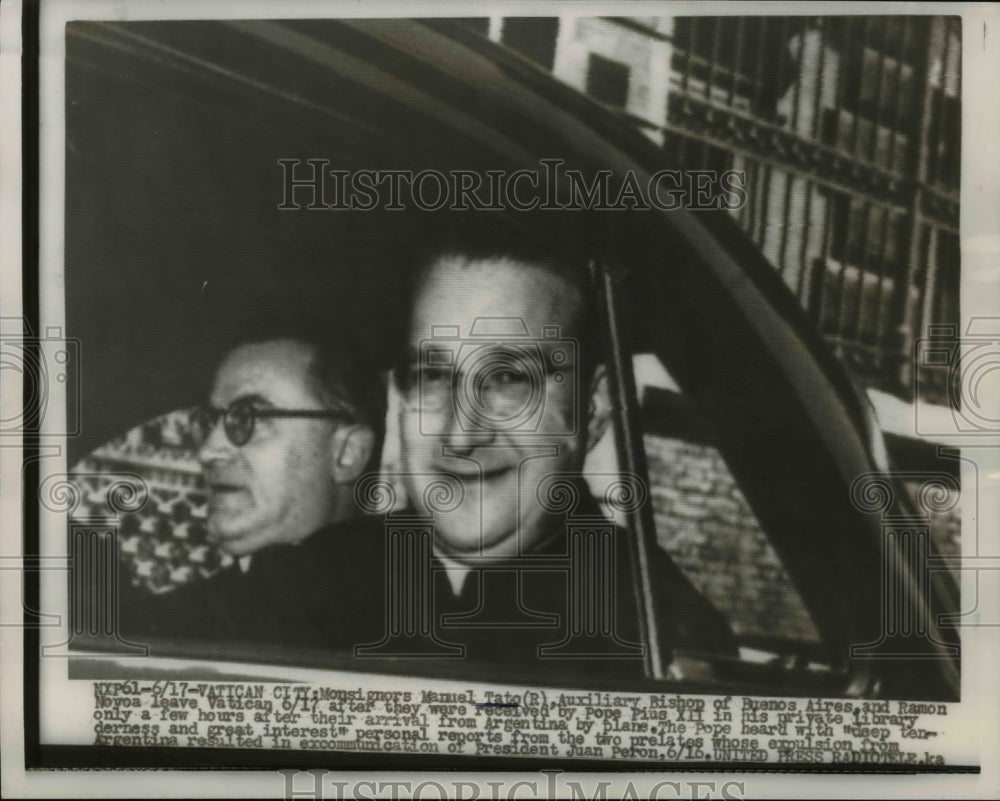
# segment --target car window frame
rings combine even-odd
[[[673,239],[706,270],[718,272],[714,277],[723,286],[730,275],[738,274],[748,292],[769,299],[774,324],[788,328],[815,365],[813,376],[828,395],[832,407],[837,407],[839,432],[846,432],[851,442],[840,446],[841,472],[845,474],[874,466],[862,411],[847,375],[825,350],[818,334],[811,331],[793,297],[778,290],[780,279],[738,228],[721,214],[707,213],[694,220],[690,213],[680,213],[670,221],[657,220],[658,227],[669,228]],[[650,169],[662,164],[663,156],[642,135],[588,99],[561,86],[549,76],[483,39],[444,21],[412,23],[418,29],[432,32],[437,39],[420,40],[419,44],[448,43],[451,48],[434,67],[443,72],[450,70],[453,82],[460,73],[456,65],[471,54],[525,91],[518,101],[538,114],[548,112],[554,126],[571,119],[582,129],[580,141],[573,143],[581,160],[599,164],[616,160]],[[398,47],[398,31],[380,32],[363,21],[342,23],[343,27],[386,48]],[[878,522],[854,513],[851,519],[860,527],[855,540],[873,554],[878,542]],[[817,426],[819,438],[832,449],[839,447],[830,439],[833,426]],[[846,629],[834,638],[838,644],[851,639],[850,620]],[[819,605],[831,593],[821,594],[818,588],[809,595]],[[858,682],[865,682],[866,665],[856,667]],[[775,360],[787,377],[789,361]],[[766,346],[766,332],[762,327],[755,333]],[[619,259],[603,253],[602,259],[607,265]],[[430,84],[425,93],[432,96],[435,90]],[[771,533],[768,523],[762,521],[766,532]],[[427,51],[418,56],[427,62]],[[803,375],[798,384],[809,383]]]

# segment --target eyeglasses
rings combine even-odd
[[[481,359],[468,359],[461,370],[448,365],[409,364],[396,369],[396,379],[404,406],[413,411],[440,412],[450,408],[462,409],[492,420],[503,420],[520,415],[540,404],[544,399],[548,382],[563,383],[572,367],[560,360],[550,365],[537,358],[525,358],[524,354],[492,351]]]
[[[297,410],[279,409],[259,406],[249,399],[240,399],[235,401],[225,409],[204,405],[194,410],[189,417],[190,430],[197,446],[201,447],[211,434],[221,417],[223,429],[230,443],[236,447],[242,447],[252,438],[257,419],[291,418],[324,419],[350,421],[354,417],[345,411],[325,410],[319,409]]]
[[[447,369],[412,366],[406,370],[399,383],[404,403],[408,408],[428,412],[440,412],[463,400],[472,401],[474,405],[499,416],[524,407],[538,391],[530,376],[524,373],[513,370],[502,373],[498,371],[477,380],[470,380],[466,374]]]

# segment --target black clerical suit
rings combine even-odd
[[[299,543],[267,546],[254,553],[245,572],[238,561],[206,580],[157,596],[131,589],[122,590],[121,631],[129,641],[150,645],[153,653],[169,652],[177,643],[202,643],[208,646],[224,646],[265,646],[265,650],[250,654],[267,662],[272,655],[291,657],[295,651],[327,650],[342,638],[342,616],[350,614],[335,589],[353,567],[350,556],[353,541],[376,540],[382,536],[382,519],[360,517],[322,528]]]
[[[642,676],[643,666],[641,651],[633,646],[642,642],[629,549],[630,533],[618,527],[613,537],[614,557],[608,551],[600,563],[604,583],[583,577],[598,568],[593,559],[577,563],[575,579],[569,556],[572,524],[585,518],[598,527],[611,527],[587,492],[586,499],[567,524],[555,526],[518,568],[517,559],[508,559],[496,567],[471,567],[457,593],[453,587],[446,562],[435,554],[430,560],[429,610],[433,634],[441,648],[430,648],[424,657],[506,667],[524,675],[539,673]],[[732,634],[723,616],[697,591],[664,551],[655,547],[650,560],[661,653],[666,664],[676,649],[712,654],[736,655]],[[343,629],[352,645],[369,646],[357,652],[362,658],[404,656],[412,643],[391,635],[393,614],[391,592],[385,592],[387,582],[414,584],[412,577],[401,579],[406,570],[390,566],[384,537],[358,543],[356,568],[348,578],[355,588],[347,595],[368,598],[368,603],[356,603]],[[614,621],[613,632],[590,638],[568,638],[574,628],[587,630],[585,605],[590,601],[607,603],[602,622]],[[419,516],[403,513],[385,518],[390,528],[395,520],[414,520],[412,528],[419,527]],[[418,558],[415,550],[408,546],[406,559]],[[570,609],[574,596],[579,600],[576,614]],[[449,646],[464,654],[447,653]],[[379,567],[365,567],[372,559]]]

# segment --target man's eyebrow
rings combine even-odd
[[[454,351],[454,347],[443,345],[439,346],[433,345],[427,345],[419,350],[411,346],[407,348],[405,355],[406,359],[404,364],[408,366],[422,366],[429,362],[433,365],[433,358],[442,354],[449,353]]]
[[[245,403],[248,402],[255,406],[265,406],[272,407],[274,404],[268,399],[258,393],[251,393],[249,394],[241,395],[233,399],[230,404],[241,402]]]

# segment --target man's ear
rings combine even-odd
[[[594,448],[604,435],[611,421],[612,409],[606,371],[604,365],[597,365],[591,378],[589,404],[587,419],[587,448],[588,452]]]
[[[332,461],[331,469],[336,483],[351,483],[360,476],[371,458],[375,443],[375,434],[368,426],[359,424],[339,427],[333,436],[331,453]]]

